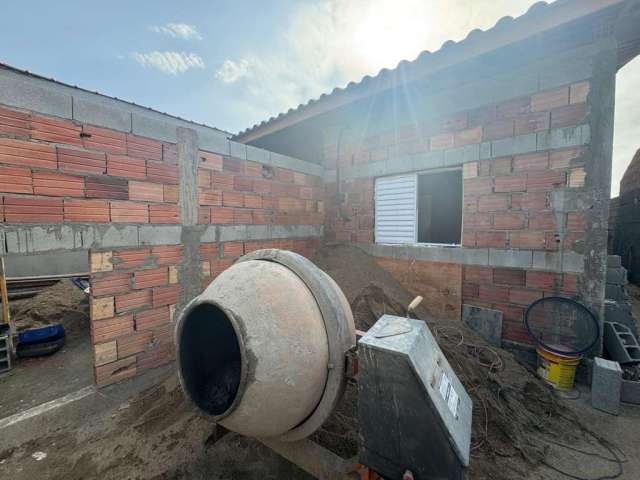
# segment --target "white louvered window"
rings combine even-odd
[[[462,219],[462,177],[460,169],[420,174],[414,174],[377,178],[375,184],[375,242],[382,244],[413,244],[418,243],[448,245],[459,245],[461,241]]]
[[[401,176],[377,178],[375,184],[375,243],[392,244],[416,243],[417,219],[416,211],[417,193],[417,176],[414,174]]]

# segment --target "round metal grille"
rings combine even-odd
[[[525,325],[529,333],[539,345],[552,352],[565,355],[577,355],[589,351],[596,343],[600,334],[598,322],[592,312],[581,304],[573,300],[562,297],[546,297],[538,300],[529,306],[525,313]]]

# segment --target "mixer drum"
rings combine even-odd
[[[197,297],[187,305],[177,322],[176,337],[179,376],[186,395],[200,411],[230,430],[249,436],[293,441],[304,438],[320,427],[332,412],[344,389],[345,379],[345,354],[355,346],[355,332],[352,314],[346,298],[332,279],[304,257],[289,251],[270,249],[256,251],[243,257],[222,273]]]

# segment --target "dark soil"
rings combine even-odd
[[[61,323],[65,329],[66,335],[71,336],[88,332],[89,328],[89,309],[88,296],[69,279],[64,279],[51,286],[44,289],[32,298],[15,300],[10,303],[11,317],[15,323],[17,331],[42,327],[53,324]]]
[[[531,470],[546,462],[547,451],[552,443],[559,441],[569,444],[591,438],[576,418],[535,374],[519,364],[509,352],[490,346],[460,322],[429,317],[424,309],[419,307],[416,312],[416,317],[425,320],[453,368],[473,400],[473,416],[470,473],[471,479],[511,480],[530,477]],[[367,331],[383,313],[406,316],[406,307],[413,298],[389,273],[381,268],[372,257],[359,249],[344,245],[329,245],[318,251],[313,261],[333,278],[343,290],[353,310],[356,328]],[[357,394],[351,386],[335,414],[313,438],[333,451],[344,456],[351,456],[357,451]]]

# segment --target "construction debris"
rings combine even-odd
[[[604,322],[604,344],[607,352],[611,359],[623,364],[634,363],[640,362],[640,346],[630,328],[625,325],[615,322]]]
[[[619,414],[620,408],[620,400],[622,381],[622,371],[619,363],[617,362],[597,357],[594,360],[592,386],[592,407],[615,415]]]
[[[426,321],[456,373],[472,398],[474,405],[470,473],[470,478],[504,479],[529,478],[534,467],[549,463],[548,453],[550,446],[559,442],[565,445],[596,444],[603,445],[555,396],[536,375],[518,363],[511,353],[488,344],[460,322],[435,319],[428,316],[423,308],[418,307],[415,315]],[[374,258],[357,248],[344,245],[329,245],[318,251],[313,260],[339,284],[351,304],[357,329],[368,330],[382,314],[406,315],[406,307],[413,297],[386,271],[377,264]],[[350,385],[342,402],[335,414],[313,438],[321,444],[341,455],[357,452],[357,398],[354,385]]]

